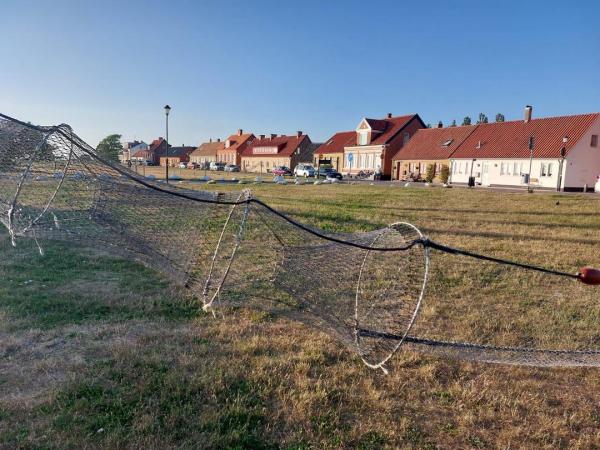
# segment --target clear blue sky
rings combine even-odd
[[[448,122],[485,112],[491,119],[500,111],[509,119],[521,118],[523,105],[534,104],[534,116],[545,116],[600,111],[600,1],[532,1],[424,2],[376,1],[160,1],[42,1],[2,0],[0,11],[0,111],[34,123],[51,124],[66,122],[94,146],[107,133],[121,133],[124,138],[149,140],[164,133],[163,104],[172,105],[170,139],[173,144],[196,144],[211,137],[225,137],[239,128],[259,133],[306,131],[314,141],[323,141],[335,131],[353,129],[362,117],[383,117],[388,111],[397,115],[418,112],[426,123]]]

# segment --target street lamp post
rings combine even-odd
[[[164,106],[165,115],[166,119],[166,150],[165,154],[166,158],[166,182],[168,185],[169,181],[169,146],[168,127],[168,123],[169,115],[171,108],[168,104]]]
[[[563,144],[562,149],[561,147],[560,154],[561,158],[559,162],[559,169],[557,185],[557,191],[561,191],[563,175],[563,168],[566,152],[566,146],[569,139],[569,137],[568,136],[564,136],[562,140]]]

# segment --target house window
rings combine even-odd
[[[598,135],[592,135],[591,137],[591,141],[590,145],[593,147],[597,147],[598,145]]]
[[[360,131],[358,134],[358,141],[359,145],[367,145],[368,143],[368,131]]]
[[[548,164],[547,172],[547,176],[550,177],[552,176],[553,168],[553,164],[551,163]]]
[[[520,175],[518,163],[516,162],[514,162],[513,167],[513,175]]]
[[[407,132],[405,132],[403,136],[403,145],[406,145],[410,138],[410,134]]]
[[[503,162],[501,162],[500,169],[500,175],[505,175],[506,170],[505,169],[505,163]]]
[[[512,175],[511,169],[511,165],[512,164],[508,163],[506,165],[506,174],[508,175]]]
[[[540,176],[542,177],[546,176],[547,172],[547,167],[545,163],[542,163],[541,166],[540,172]]]

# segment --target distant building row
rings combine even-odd
[[[150,145],[137,141],[127,145],[122,156],[124,160],[174,166],[181,162],[192,162],[203,165],[214,161],[238,165],[242,171],[264,173],[279,165],[293,169],[299,162],[311,162],[315,165],[327,164],[347,176],[377,176],[383,179],[404,180],[424,180],[428,169],[438,181],[445,166],[449,183],[466,184],[470,181],[485,186],[523,186],[531,184],[537,187],[571,190],[580,190],[594,185],[600,172],[600,113],[533,119],[531,107],[526,107],[524,120],[463,126],[428,128],[418,114],[399,116],[388,115],[382,119],[363,118],[354,130],[337,132],[323,144],[313,144],[308,135],[299,131],[293,135],[253,135],[240,129],[225,140],[208,141],[197,147],[169,147],[168,158],[166,154],[167,144],[163,138],[156,139]]]
[[[536,187],[561,190],[575,190],[592,189],[600,174],[600,113],[532,119],[532,107],[526,107],[524,120],[455,127],[425,129],[419,130],[405,147],[394,156],[393,179],[424,179],[428,166],[433,165],[435,176],[437,180],[444,165],[449,169],[449,182],[453,184],[467,184],[470,177],[476,185],[502,187],[524,187],[530,184]]]

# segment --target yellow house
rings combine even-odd
[[[339,172],[341,172],[343,168],[344,158],[344,150],[345,146],[353,144],[356,138],[356,131],[346,131],[334,134],[331,138],[317,148],[314,153],[313,158],[313,163],[316,168],[319,164],[319,160],[329,160],[332,167]]]

